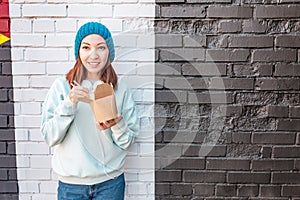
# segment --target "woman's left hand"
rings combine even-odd
[[[97,125],[100,130],[104,130],[109,128],[113,126],[123,119],[123,118],[120,114],[118,117],[104,122],[99,122],[98,120]]]

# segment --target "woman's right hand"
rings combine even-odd
[[[78,103],[80,101],[87,103],[89,103],[91,101],[89,91],[87,88],[83,87],[78,84],[74,85],[73,83],[72,85],[73,87],[70,92],[69,95],[70,100],[74,103]]]

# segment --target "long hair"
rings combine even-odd
[[[75,81],[81,84],[81,83],[87,76],[87,72],[82,63],[80,57],[80,55],[78,55],[78,58],[73,68],[66,74],[66,79],[68,80],[71,90],[73,86],[70,84],[74,81]],[[109,61],[108,62],[100,73],[100,77],[99,77],[104,83],[108,83],[113,85],[113,87],[116,91],[117,87],[118,78],[117,75],[113,67]]]

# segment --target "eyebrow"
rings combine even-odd
[[[82,44],[90,45],[92,45],[87,42],[82,42]],[[96,45],[106,44],[105,43],[105,42],[101,42]]]

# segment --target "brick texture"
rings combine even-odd
[[[156,152],[156,161],[161,164],[156,167],[156,200],[195,199],[199,200],[218,199],[270,199],[300,199],[300,161],[300,95],[299,36],[300,2],[291,0],[267,1],[187,0],[157,0],[158,10],[155,22],[157,56],[156,61],[156,103],[155,107],[156,146],[170,150]],[[165,70],[163,66],[168,66],[171,70]]]

